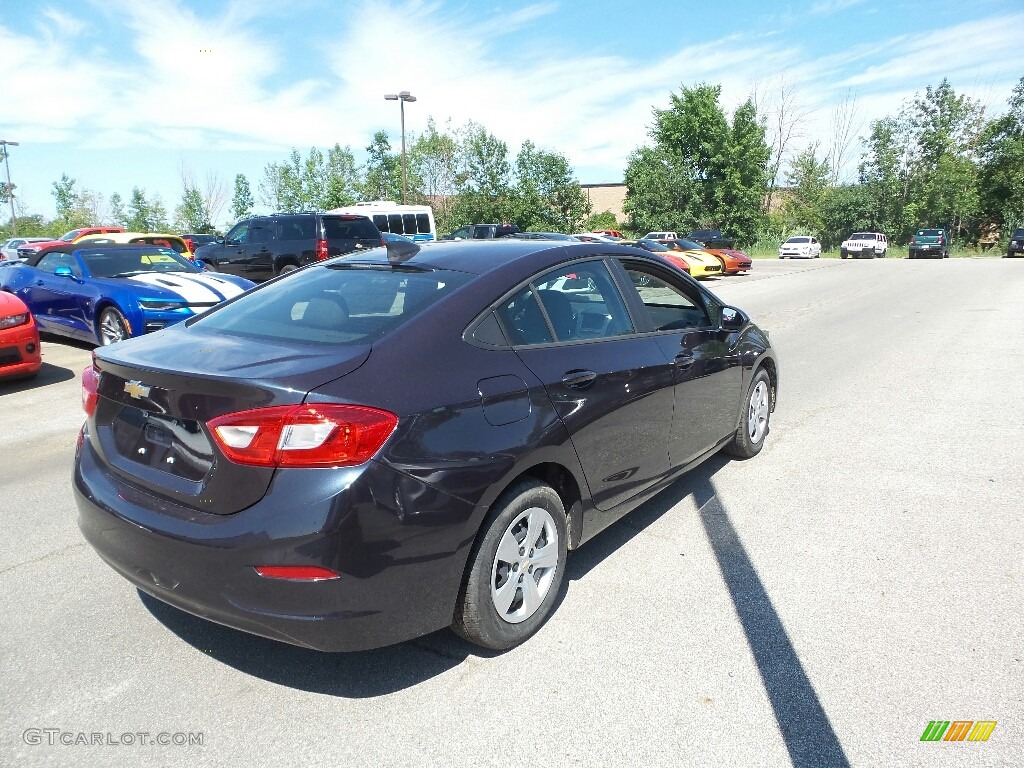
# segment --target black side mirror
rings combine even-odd
[[[721,319],[721,328],[727,330],[739,330],[748,321],[743,312],[733,307],[726,306],[722,308]]]

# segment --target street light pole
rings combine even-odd
[[[385,94],[384,98],[391,101],[398,100],[400,104],[401,132],[402,150],[401,158],[402,166],[402,205],[406,204],[407,200],[407,181],[406,158],[405,128],[404,121],[404,104],[407,102],[414,102],[418,99],[408,91],[402,91],[396,94]]]
[[[17,228],[15,211],[13,199],[13,188],[11,182],[7,146],[19,146],[19,142],[15,142],[4,140],[0,140],[0,147],[3,147],[4,156],[7,180],[7,193],[10,205],[11,213],[11,221],[14,236],[17,236]]]

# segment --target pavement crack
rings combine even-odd
[[[8,572],[27,565],[31,565],[45,560],[52,557],[62,555],[72,550],[81,548],[86,546],[88,542],[83,541],[68,545],[58,550],[52,551],[28,560],[13,564],[4,568],[0,568],[0,577]]]

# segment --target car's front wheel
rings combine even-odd
[[[217,267],[212,262],[206,261],[202,261],[204,270],[211,272],[218,272]]]
[[[771,410],[771,381],[766,371],[762,368],[754,377],[749,386],[739,427],[731,443],[726,446],[725,451],[732,456],[744,459],[753,457],[759,453],[768,434]]]
[[[130,337],[129,327],[122,313],[113,307],[107,307],[101,313],[98,324],[100,345],[106,346]]]
[[[469,641],[494,650],[507,650],[523,642],[541,627],[552,611],[563,580],[567,553],[567,533],[564,507],[560,498],[553,488],[536,479],[518,481],[502,495],[491,510],[470,556],[466,578],[458,600],[452,629]]]

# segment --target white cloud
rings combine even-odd
[[[106,15],[91,27],[52,7],[43,13],[50,27],[64,35],[15,33],[0,20],[0,82],[4,82],[5,131],[25,142],[61,142],[80,148],[150,147],[179,152],[192,150],[267,151],[269,160],[293,147],[348,145],[361,151],[376,130],[385,129],[398,141],[397,104],[383,100],[383,93],[409,89],[419,100],[405,108],[408,131],[422,130],[428,117],[458,126],[473,119],[510,144],[513,153],[524,139],[567,154],[585,182],[619,180],[629,152],[646,141],[652,106],[667,107],[670,91],[701,82],[721,84],[723,105],[733,109],[758,87],[784,76],[813,113],[805,132],[807,142],[825,135],[833,106],[850,88],[858,93],[865,121],[896,111],[903,99],[948,75],[958,91],[986,90],[1002,102],[1019,75],[1002,62],[1017,60],[1016,30],[1024,27],[1024,14],[1018,13],[866,42],[823,57],[799,46],[798,38],[764,29],[695,43],[666,40],[656,45],[600,48],[629,51],[630,56],[545,47],[530,33],[558,9],[542,2],[512,12],[476,10],[470,20],[464,9],[422,0],[363,0],[329,7],[301,49],[280,42],[267,20],[282,12],[278,3],[238,1],[215,13],[192,9],[177,0],[113,0],[104,6]],[[834,0],[816,5],[836,11],[856,5],[858,0]],[[291,62],[303,58],[305,79],[295,79]]]
[[[45,29],[50,32],[57,38],[65,39],[77,36],[86,29],[85,23],[64,12],[52,7],[47,7],[42,11],[42,16],[46,20]]]
[[[816,2],[811,6],[811,14],[816,15],[828,15],[838,13],[858,5],[862,5],[867,0],[823,0]]]

